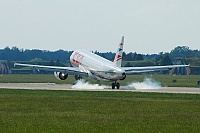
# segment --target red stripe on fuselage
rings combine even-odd
[[[76,64],[77,65],[81,65],[82,63],[74,59],[72,59],[72,62]]]

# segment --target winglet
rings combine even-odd
[[[121,42],[118,47],[118,50],[117,51],[113,62],[117,65],[115,66],[121,67],[122,58],[123,50],[124,40],[124,36],[122,36],[122,38]]]

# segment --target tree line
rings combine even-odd
[[[0,60],[17,61],[35,61],[33,60],[42,61],[50,61],[52,65],[58,64],[60,63],[65,64],[70,61],[69,60],[70,56],[71,55],[73,51],[68,51],[62,50],[52,51],[35,49],[29,50],[31,49],[26,49],[26,50],[15,47],[9,48],[11,47],[5,47],[4,49],[0,49]],[[161,52],[157,54],[139,54],[135,52],[125,53],[124,51],[123,56],[123,61],[139,61],[146,60],[156,62],[155,66],[156,65],[167,65],[171,64],[178,58],[184,58],[188,57],[193,58],[200,58],[200,50],[191,50],[189,47],[185,46],[180,46],[176,47],[168,53],[166,52]],[[115,53],[111,52],[104,52],[104,53],[96,51],[92,51],[92,52],[105,58],[112,61],[115,57]]]

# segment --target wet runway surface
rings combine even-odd
[[[67,90],[86,91],[122,91],[139,92],[150,92],[167,93],[181,93],[196,94],[200,94],[200,88],[184,87],[162,87],[158,89],[136,89],[124,86],[120,86],[122,87],[118,90],[119,89],[111,89],[111,87],[107,86],[103,88],[84,88],[75,88],[71,85],[67,84],[63,84],[45,83],[0,83],[0,88],[9,89],[25,89],[42,90]]]

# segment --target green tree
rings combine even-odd
[[[55,66],[55,62],[52,60],[50,60],[50,66]]]
[[[55,65],[57,66],[61,66],[61,64],[59,60],[60,59],[57,59]]]
[[[144,60],[143,56],[144,55],[140,54],[135,53],[134,56],[134,60]]]
[[[166,55],[159,56],[156,60],[156,64],[159,65],[169,65],[173,64],[171,58],[170,59],[169,54],[164,54]]]
[[[170,53],[173,57],[178,58],[189,57],[194,56],[193,53],[192,49],[191,51],[190,48],[187,46],[179,46],[175,47],[173,50],[172,49]]]
[[[131,63],[129,62],[128,62],[123,66],[128,67],[132,67]]]
[[[160,62],[161,65],[172,65],[172,61],[169,56],[170,55],[164,55]]]
[[[132,53],[125,54],[124,52],[123,56],[123,60],[126,61],[133,61],[134,59],[132,55]]]

